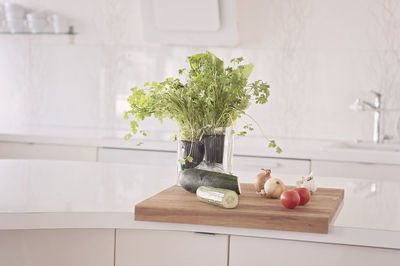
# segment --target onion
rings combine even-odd
[[[283,193],[286,189],[286,188],[284,184],[281,179],[275,178],[271,178],[265,183],[264,188],[265,192],[265,196],[269,198],[279,198],[282,192]]]
[[[271,170],[269,169],[260,169],[264,172],[262,172],[256,175],[255,180],[256,178],[254,185],[255,189],[257,194],[264,194],[264,184],[265,184],[267,180],[271,178]]]

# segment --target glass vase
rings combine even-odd
[[[231,174],[232,168],[233,146],[233,136],[231,133],[231,127],[227,128],[219,128],[207,135],[202,135],[201,141],[195,142],[180,139],[180,134],[178,134],[178,179],[183,170],[193,168],[200,169]]]

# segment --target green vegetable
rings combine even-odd
[[[180,185],[186,190],[190,192],[195,193],[197,189],[201,186],[212,186],[210,187],[229,189],[234,191],[239,194],[241,193],[239,180],[237,176],[216,172],[192,168],[190,169],[185,169],[182,173],[180,179]]]
[[[197,198],[201,201],[218,206],[226,208],[235,208],[237,207],[239,202],[239,198],[238,194],[234,191],[226,189],[217,188],[205,186],[202,186],[198,188],[196,192]]]
[[[251,103],[260,104],[265,104],[268,100],[270,93],[268,84],[260,80],[249,83],[248,79],[253,69],[253,64],[243,64],[243,57],[230,60],[231,65],[225,67],[225,63],[211,52],[207,51],[204,53],[196,54],[187,58],[190,67],[178,70],[180,78],[168,78],[162,82],[146,82],[142,88],[135,87],[131,89],[131,94],[128,99],[131,109],[125,113],[125,119],[131,119],[131,132],[135,134],[146,134],[144,130],[139,130],[140,122],[149,117],[155,117],[162,122],[166,117],[176,121],[180,129],[180,139],[193,142],[198,142],[202,140],[203,135],[218,135],[225,134],[225,129],[234,125],[236,120],[244,116],[254,120],[245,112]],[[237,136],[243,136],[255,129],[247,122],[243,129],[238,130]],[[279,147],[271,144],[270,147],[280,151]],[[131,134],[126,135],[127,139],[131,138]],[[270,143],[274,140],[267,139]]]

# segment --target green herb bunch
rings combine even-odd
[[[195,142],[201,141],[203,135],[211,135],[224,134],[226,128],[234,125],[237,119],[244,115],[250,119],[259,126],[255,120],[244,111],[253,103],[265,105],[270,94],[268,84],[260,80],[248,84],[248,79],[253,69],[253,64],[243,64],[243,57],[230,60],[231,65],[225,68],[224,62],[212,53],[208,51],[188,57],[189,68],[179,69],[179,78],[168,78],[162,82],[145,83],[142,89],[135,87],[131,89],[132,94],[127,98],[132,110],[125,112],[125,119],[131,118],[131,129],[133,134],[139,133],[146,135],[145,131],[139,129],[139,123],[148,117],[154,116],[162,122],[164,118],[169,118],[177,122],[180,129],[180,139]],[[232,130],[232,133],[242,136],[255,129],[249,122],[237,133]],[[282,151],[273,140],[268,139],[270,147],[275,148],[278,153]],[[133,135],[129,133],[125,138],[129,138]]]

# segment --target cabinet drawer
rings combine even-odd
[[[177,165],[178,161],[176,152],[153,151],[143,150],[124,149],[104,148],[99,148],[98,153],[98,161],[101,162],[126,163],[140,164],[145,165],[150,165],[167,166],[169,167]]]
[[[35,143],[28,143],[6,142],[0,142],[0,159],[29,159],[60,160],[92,161],[96,161],[97,149],[98,148],[92,147],[72,146],[68,145],[43,144]]]
[[[156,266],[160,265],[169,266],[183,265],[198,266],[210,265],[217,266],[226,266],[228,253],[228,236],[224,235],[217,235],[199,234],[191,232],[163,231],[149,230],[117,229],[116,242],[116,266],[128,266],[139,265]]]
[[[239,176],[241,182],[250,183],[254,182],[254,176],[259,173],[261,168],[270,168],[272,171],[272,175],[278,177],[279,175],[288,176],[295,176],[300,177],[309,173],[310,169],[310,161],[308,160],[281,159],[275,158],[251,157],[243,156],[234,156],[233,161],[233,173]]]
[[[400,173],[400,165],[379,164],[365,163],[336,162],[326,161],[319,161],[313,160],[311,164],[313,173],[318,176],[339,177],[346,177],[360,179],[372,179],[378,181],[383,178],[386,179],[394,179],[398,180]]]
[[[86,266],[90,265],[103,266],[114,266],[114,229],[47,229],[45,230],[0,230],[0,265],[27,266],[25,265],[36,266],[72,266]]]
[[[348,266],[358,265],[369,266],[383,265],[388,266],[397,266],[400,259],[400,250],[365,247],[343,245],[319,243],[295,241],[246,237],[231,236],[230,241],[230,266],[255,265],[262,263],[267,265],[270,264],[278,266],[294,265],[305,266],[335,266],[339,265]]]

